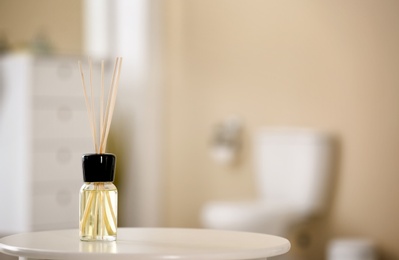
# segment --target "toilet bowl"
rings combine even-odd
[[[314,130],[285,128],[285,129],[268,128],[260,130],[254,140],[254,160],[255,172],[258,195],[258,199],[251,201],[211,201],[205,204],[201,212],[201,221],[204,228],[224,229],[266,233],[286,237],[288,232],[296,225],[324,212],[328,191],[328,184],[330,172],[331,154],[331,141],[328,135]]]

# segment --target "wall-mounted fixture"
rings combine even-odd
[[[241,146],[242,124],[241,119],[236,116],[230,116],[215,126],[214,130],[212,134],[211,145],[211,156],[215,162],[225,165],[233,163],[237,158]]]

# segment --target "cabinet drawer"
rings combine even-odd
[[[33,95],[66,96],[83,95],[81,81],[80,77],[80,73],[78,69],[77,61],[73,61],[72,59],[43,59],[35,61],[33,73]]]
[[[45,182],[35,183],[34,181],[32,201],[32,226],[42,229],[46,229],[58,226],[61,224],[69,223],[72,225],[78,224],[79,198],[79,191],[82,183],[76,182]]]
[[[54,153],[35,153],[33,156],[33,176],[34,180],[41,181],[49,181],[72,180],[81,180],[83,183],[82,171],[82,167],[81,158],[83,154],[79,152],[74,152],[62,147]]]
[[[73,139],[70,138],[66,139],[38,139],[34,140],[32,154],[33,158],[32,163],[32,174],[35,181],[61,181],[76,180],[83,181],[82,176],[81,158],[83,154],[92,153],[94,150],[91,139]]]
[[[33,131],[33,138],[80,138],[84,137],[87,138],[91,138],[91,130],[89,124],[88,116],[86,111],[80,110],[74,110],[69,106],[61,103],[53,110],[35,110],[33,113],[32,127]]]
[[[82,86],[81,75],[78,64],[79,58],[65,58],[49,59],[44,58],[35,60],[33,75],[33,94],[41,96],[83,96],[83,91]],[[92,78],[93,86],[99,89],[101,81],[101,66],[99,62],[93,63]],[[90,82],[90,75],[86,59],[82,60],[85,78],[85,83],[88,89]],[[104,79],[105,86],[110,86],[110,64],[106,64]]]

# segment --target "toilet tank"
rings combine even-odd
[[[328,183],[331,165],[331,140],[328,135],[314,130],[302,129],[263,129],[256,134],[254,149],[256,180],[259,196],[268,203],[282,203],[305,213],[314,213],[322,210],[325,204],[328,191]]]

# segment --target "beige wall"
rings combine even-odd
[[[399,259],[399,250],[396,244],[399,239],[399,206],[395,200],[399,195],[399,80],[398,72],[399,64],[399,1],[386,1],[340,0],[329,3],[325,1],[199,0],[165,0],[167,72],[166,120],[167,126],[165,149],[166,162],[165,226],[199,226],[198,215],[201,207],[206,201],[216,199],[242,199],[255,197],[251,152],[251,139],[257,127],[274,125],[316,127],[336,134],[340,144],[337,184],[329,218],[329,227],[332,235],[366,235],[376,240],[386,259]],[[27,0],[0,0],[0,30],[7,33],[12,44],[17,47],[30,40],[40,28],[44,28],[57,50],[66,53],[80,52],[82,47],[81,1]],[[244,121],[244,145],[239,164],[228,167],[219,166],[210,159],[208,146],[213,126],[231,114],[240,115]]]
[[[337,184],[329,218],[330,235],[367,236],[376,240],[386,259],[399,259],[399,205],[396,199],[399,195],[399,19],[399,1],[367,1],[357,0],[321,1],[205,0],[168,0],[166,16],[167,34],[167,72],[168,96],[166,146],[167,162],[166,224],[170,226],[199,226],[198,216],[202,205],[208,200],[219,199],[242,199],[255,197],[250,141],[256,128],[264,126],[295,126],[320,128],[336,135],[340,145]],[[213,126],[231,114],[240,115],[244,121],[244,147],[240,163],[230,167],[222,167],[214,163],[209,156],[209,141]]]
[[[57,53],[74,54],[80,54],[82,50],[82,0],[57,1],[51,0],[37,0],[33,1],[25,0],[0,0],[0,39],[3,33],[7,38],[13,49],[26,49],[29,44],[38,34],[42,32],[46,35]]]

